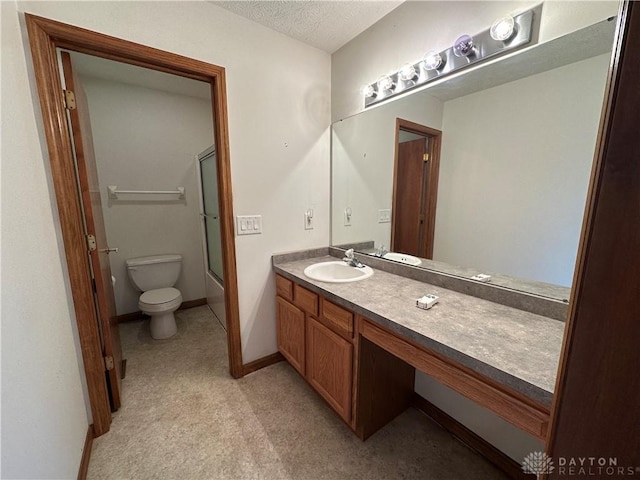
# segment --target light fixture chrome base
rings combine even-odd
[[[432,70],[426,70],[422,61],[413,64],[415,71],[418,75],[418,79],[403,80],[399,72],[389,75],[394,85],[392,90],[379,91],[377,81],[369,85],[376,94],[364,98],[366,108],[413,89],[490,58],[507,53],[530,43],[533,36],[534,16],[540,13],[540,6],[514,16],[515,30],[511,37],[504,41],[492,39],[489,29],[473,36],[474,51],[472,55],[459,57],[455,55],[453,46],[440,53],[442,63],[439,68]]]

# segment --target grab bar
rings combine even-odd
[[[109,198],[117,199],[119,194],[175,194],[179,196],[179,199],[185,199],[185,187],[177,187],[176,190],[163,191],[159,190],[118,190],[116,185],[109,185],[108,188]]]

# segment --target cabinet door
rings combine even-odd
[[[289,362],[300,374],[305,375],[305,321],[304,312],[288,302],[277,296],[277,339],[278,349]]]
[[[345,421],[350,422],[351,418],[351,407],[353,345],[333,332],[313,318],[307,316],[307,378],[311,385],[317,390]]]

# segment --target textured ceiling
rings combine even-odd
[[[238,0],[236,1],[210,1],[214,4],[279,32],[330,53],[334,52],[380,19],[404,1],[326,1],[304,0]]]

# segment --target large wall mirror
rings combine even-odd
[[[468,278],[481,274],[490,275],[489,283],[562,300],[569,297],[613,43],[615,20],[609,19],[543,44],[531,46],[505,58],[482,65],[435,85],[334,123],[332,129],[332,246],[353,247],[363,255],[376,253],[389,259]]]

